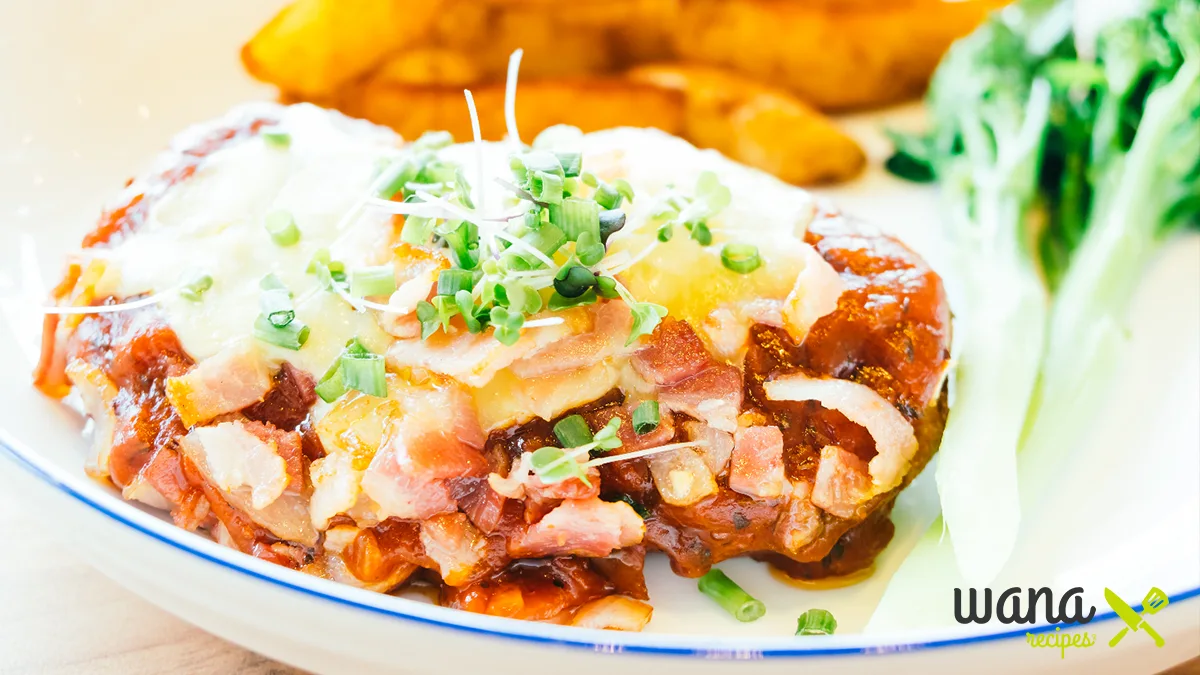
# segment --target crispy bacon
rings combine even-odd
[[[541,557],[555,555],[574,555],[592,557],[607,556],[615,550],[640,543],[645,531],[645,525],[636,512],[626,502],[606,502],[594,497],[589,499],[565,501],[523,532],[511,536],[507,545],[511,557]]]
[[[658,386],[668,386],[675,385],[700,373],[712,364],[712,358],[703,343],[689,324],[669,317],[664,318],[651,335],[645,347],[633,355],[631,362],[636,371],[646,380]]]
[[[873,496],[873,486],[867,463],[857,456],[836,446],[825,446],[822,450],[812,494],[812,502],[828,513],[839,517],[848,518],[855,516],[858,508]]]
[[[741,371],[733,366],[715,363],[697,374],[676,384],[659,388],[659,399],[661,404],[705,422],[710,426],[723,431],[732,432],[737,428],[736,418],[740,410],[743,396]]]
[[[309,411],[317,399],[314,389],[315,382],[310,375],[285,361],[273,377],[273,385],[262,401],[254,404],[242,410],[242,414],[251,420],[268,423],[279,429],[289,431],[295,429],[308,418]]]
[[[432,560],[440,574],[444,583],[451,586],[461,586],[468,582],[474,574],[477,566],[483,561],[486,545],[485,537],[477,530],[463,513],[437,515],[421,524],[420,536],[426,555]]]
[[[168,378],[165,383],[166,395],[187,427],[210,420],[220,415],[237,411],[261,401],[272,388],[272,375],[254,340],[244,339],[226,348],[200,363],[183,376]]]
[[[632,325],[632,316],[627,304],[621,301],[605,301],[589,307],[587,313],[590,323],[582,332],[562,338],[535,351],[510,365],[511,371],[519,377],[528,378],[586,368],[625,351],[625,342]]]
[[[781,430],[775,426],[754,426],[738,430],[734,436],[735,443],[730,463],[729,487],[742,494],[764,498],[774,498],[782,494],[784,484],[783,439]]]

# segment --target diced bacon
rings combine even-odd
[[[727,469],[734,446],[734,439],[732,434],[715,428],[701,422],[690,421],[683,424],[684,428],[690,440],[705,443],[700,449],[701,455],[709,469],[715,475],[722,475]]]
[[[381,516],[423,520],[438,514],[458,510],[447,479],[487,475],[487,462],[478,450],[485,440],[466,394],[457,388],[446,387],[415,393],[403,402],[404,414],[389,424],[377,451],[362,479],[362,487],[366,494],[379,505]]]
[[[254,421],[242,422],[245,429],[266,444],[273,444],[275,453],[284,460],[287,482],[283,491],[290,493],[299,494],[304,491],[305,485],[302,444],[300,433],[293,431],[284,431],[272,425]]]
[[[822,450],[812,494],[812,503],[834,516],[849,518],[856,516],[858,507],[868,501],[875,493],[867,463],[856,455],[837,446],[825,446]]]
[[[310,510],[312,524],[318,529],[325,529],[333,517],[351,510],[359,501],[362,490],[361,484],[364,471],[355,469],[353,458],[350,453],[338,452],[315,461],[310,466],[310,477],[313,487]]]
[[[874,439],[877,453],[869,462],[869,473],[874,485],[872,495],[890,490],[900,484],[918,448],[912,425],[893,405],[869,387],[852,381],[829,378],[810,378],[801,373],[793,373],[764,384],[767,397],[774,400],[816,401],[826,408],[839,411],[851,421],[864,427]]]
[[[590,602],[582,606],[571,620],[571,625],[583,628],[640,632],[650,621],[653,611],[652,606],[645,602],[622,596],[613,595]]]
[[[417,247],[402,243],[394,247],[397,290],[389,297],[387,304],[393,311],[383,312],[378,316],[380,327],[395,337],[403,339],[419,338],[421,325],[414,312],[419,302],[426,300],[435,292],[438,274],[451,266],[446,256],[436,250]]]
[[[134,489],[142,481],[166,500],[170,505],[172,518],[177,526],[190,531],[197,529],[209,516],[210,506],[202,490],[191,483],[184,474],[181,457],[175,450],[164,448],[156,451],[134,480],[130,482],[129,487]]]
[[[118,421],[115,414],[113,404],[118,392],[116,385],[98,368],[81,359],[74,359],[66,367],[66,375],[80,396],[85,411],[93,423],[91,450],[85,462],[85,471],[92,477],[102,479],[109,476],[109,462],[114,443],[114,436]]]
[[[709,339],[717,356],[732,361],[739,360],[749,345],[749,331],[752,325],[759,323],[775,326],[784,326],[783,305],[777,300],[761,298],[752,301],[721,307],[714,310],[705,318],[702,328]]]
[[[297,428],[308,416],[310,410],[317,399],[314,388],[315,382],[310,375],[287,362],[283,362],[273,378],[273,386],[262,401],[243,409],[242,414],[249,419],[270,424],[279,429],[290,431]]]
[[[516,558],[572,555],[588,557],[601,557],[609,555],[615,550],[640,543],[645,533],[645,524],[632,507],[624,502],[605,502],[596,497],[587,500],[565,501],[523,532],[511,536],[508,543],[509,555]]]
[[[499,525],[507,498],[491,488],[487,481],[479,481],[457,500],[461,509],[478,529],[486,534],[494,532]]]
[[[587,314],[591,324],[582,332],[561,339],[546,346],[511,364],[510,368],[518,377],[529,378],[585,368],[626,351],[625,342],[632,325],[632,316],[627,304],[621,301],[605,301],[589,307]]]
[[[790,332],[798,345],[804,340],[813,324],[819,319],[837,309],[838,300],[847,287],[837,272],[812,245],[803,245],[804,268],[798,275],[792,290],[784,301],[783,317]]]
[[[667,316],[656,328],[643,348],[634,354],[630,362],[637,372],[648,381],[660,386],[672,386],[696,375],[712,365],[712,358],[703,343],[689,324]]]
[[[782,495],[785,480],[783,460],[783,438],[781,430],[774,426],[754,426],[738,430],[734,435],[735,442],[730,465],[729,485],[731,489],[745,495],[763,498],[773,498]]]
[[[179,440],[181,450],[203,475],[233,507],[245,513],[253,521],[279,538],[312,545],[316,542],[316,533],[310,519],[307,499],[297,493],[284,494],[290,480],[287,462],[279,453],[277,441],[273,438],[265,441],[250,430],[245,422],[225,422],[215,426],[195,428]],[[291,441],[297,458],[300,452],[298,435]]]
[[[138,474],[122,491],[122,497],[127,500],[140,502],[156,509],[167,511],[171,509],[171,504],[142,474]]]
[[[175,408],[185,426],[190,427],[224,414],[234,412],[263,400],[264,396],[271,390],[273,382],[269,366],[252,339],[244,339],[230,346],[198,364],[184,375],[165,379],[166,396]]]
[[[775,537],[785,549],[794,553],[814,540],[824,529],[820,511],[812,502],[810,498],[812,489],[810,484],[805,482],[793,482],[787,487],[788,497],[786,509],[777,522],[774,531]]]
[[[713,474],[698,451],[692,448],[682,448],[677,450],[664,452],[652,455],[647,458],[651,475],[658,491],[664,502],[676,506],[688,506],[707,496],[715,493],[718,489]]]
[[[425,554],[435,563],[444,583],[450,586],[461,586],[469,581],[483,558],[486,547],[486,540],[462,512],[435,516],[421,524],[420,538],[425,550]]]
[[[631,396],[621,407],[609,406],[586,415],[591,429],[601,429],[614,418],[619,418],[621,422],[618,432],[618,438],[623,442],[620,447],[610,451],[610,454],[622,454],[667,444],[671,442],[676,432],[673,414],[664,406],[660,406],[660,422],[656,428],[644,434],[637,434],[632,423],[633,412],[642,401]]]
[[[495,473],[489,474],[488,479],[491,488],[506,497],[516,499],[527,499],[544,504],[566,499],[575,500],[599,496],[600,476],[598,469],[590,468],[586,473],[588,484],[575,477],[548,484],[530,470],[530,453],[523,453],[521,457],[514,465],[507,477],[502,477]],[[589,459],[586,454],[575,459],[581,464]]]
[[[501,369],[574,332],[569,322],[555,325],[524,330],[519,340],[511,346],[500,343],[490,330],[475,335],[461,329],[448,335],[440,330],[424,340],[418,339],[397,340],[387,351],[388,363],[397,368],[416,367],[445,375],[471,387],[479,388],[487,384]]]
[[[742,403],[743,387],[741,370],[733,366],[722,364],[714,364],[697,374],[676,384],[660,387],[659,400],[661,404],[694,417],[717,429],[732,432],[737,428],[736,419]]]

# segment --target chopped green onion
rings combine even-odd
[[[593,198],[603,209],[609,210],[614,209],[619,207],[623,198],[620,192],[614,187],[606,183],[601,183],[596,189]]]
[[[349,390],[356,390],[369,395],[379,397],[387,397],[387,391],[385,361],[383,356],[371,353],[361,354],[347,350],[340,357],[341,377],[345,388]]]
[[[455,193],[459,201],[468,208],[474,209],[475,205],[471,197],[470,186],[461,167],[458,167],[455,172],[455,176],[454,180],[455,186]]]
[[[582,232],[590,232],[595,235],[596,240],[600,241],[600,207],[595,201],[573,198],[564,200],[559,208],[551,207],[551,221],[563,230],[569,240],[576,241]]]
[[[713,240],[713,236],[710,229],[704,221],[700,221],[693,224],[691,228],[691,239],[695,240],[702,246],[708,246],[712,244]]]
[[[554,425],[553,432],[564,448],[575,448],[592,443],[594,439],[593,435],[587,423],[581,415],[576,414],[564,418]]]
[[[314,388],[315,393],[326,403],[332,403],[343,395],[346,390],[341,378],[340,361],[335,361],[331,374],[327,373],[326,377],[321,380]]]
[[[634,191],[630,183],[625,179],[619,178],[614,181],[614,186],[619,194],[626,200],[632,203],[634,200]]]
[[[291,320],[284,326],[274,326],[267,317],[261,315],[256,318],[253,328],[254,337],[264,342],[291,350],[299,350],[308,339],[310,331],[309,327],[298,320]]]
[[[265,222],[266,230],[277,245],[285,247],[296,244],[300,238],[300,232],[291,213],[284,210],[277,210],[266,215]]]
[[[753,272],[763,264],[756,246],[745,244],[727,244],[721,251],[721,260],[724,267],[739,274],[747,274]]]
[[[378,197],[384,199],[390,199],[396,194],[401,192],[407,184],[415,179],[422,169],[411,158],[400,161],[394,161],[384,169],[382,185],[377,192]]]
[[[521,167],[527,175],[531,176],[539,171],[556,175],[560,178],[565,178],[562,166],[557,156],[551,152],[540,150],[533,150],[514,156],[510,162],[510,166],[517,165]]]
[[[799,616],[795,635],[833,635],[838,623],[831,613],[822,609],[810,609]]]
[[[549,204],[557,204],[563,202],[563,191],[564,179],[560,176],[542,171],[537,171],[530,176],[529,183],[529,193],[539,202]]]
[[[274,327],[281,328],[291,323],[295,317],[295,313],[291,293],[285,289],[279,288],[269,288],[260,294],[259,302],[262,315]]]
[[[579,176],[581,171],[582,161],[582,154],[578,152],[556,152],[555,154],[562,168],[565,177],[569,178]]]
[[[626,215],[623,211],[615,209],[611,209],[601,211],[598,217],[600,238],[601,242],[607,244],[609,237],[616,232],[622,229],[626,223]]]
[[[596,188],[600,184],[597,178],[594,174],[585,171],[581,173],[580,178],[581,182],[590,187]]]
[[[673,235],[673,227],[671,223],[665,223],[658,228],[656,234],[658,241],[665,243],[671,239]]]
[[[660,413],[658,401],[643,401],[634,411],[632,417],[633,428],[636,434],[643,435],[655,430],[660,425]]]
[[[580,265],[568,265],[559,269],[554,278],[553,283],[556,292],[565,298],[576,298],[582,295],[596,284],[596,277],[590,270]]]
[[[324,248],[315,251],[306,269],[306,273],[311,274],[316,273],[319,267],[327,267],[331,262],[331,255],[328,249]]]
[[[283,131],[276,127],[265,129],[259,133],[263,139],[268,145],[279,148],[286,148],[290,146],[291,137],[288,133]]]
[[[199,302],[204,293],[212,287],[214,282],[213,278],[207,274],[199,274],[191,278],[181,286],[178,292],[181,297],[193,302]]]
[[[760,601],[752,597],[720,570],[714,568],[698,580],[698,588],[701,592],[709,597],[740,622],[752,622],[762,617],[765,613],[765,605]]]
[[[378,266],[360,268],[350,271],[350,294],[358,297],[364,297],[390,295],[396,290],[395,269],[391,264]]]
[[[454,262],[459,268],[471,270],[478,266],[479,258],[479,247],[478,230],[475,224],[465,221],[456,221],[442,225],[440,233],[448,246]]]
[[[476,272],[470,270],[454,269],[448,269],[440,272],[437,281],[437,295],[442,295],[453,296],[460,291],[471,291],[474,287],[477,279]]]
[[[436,221],[434,218],[412,216],[410,215],[404,217],[404,223],[400,237],[401,241],[415,246],[424,246],[429,244]]]

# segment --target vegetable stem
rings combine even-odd
[[[766,611],[764,604],[747,593],[724,573],[717,569],[713,569],[698,580],[698,589],[704,594],[711,598],[720,606],[740,622],[752,622],[762,617]]]

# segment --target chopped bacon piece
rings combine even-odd
[[[478,450],[485,441],[467,394],[458,388],[447,387],[422,391],[406,400],[402,417],[389,423],[380,445],[362,479],[362,488],[380,507],[381,516],[424,520],[437,514],[457,511],[457,504],[451,493],[450,479],[486,476],[488,469],[487,461]]]
[[[116,386],[100,369],[81,359],[73,359],[67,367],[65,372],[71,383],[79,393],[87,415],[92,419],[94,425],[91,451],[85,463],[85,470],[89,476],[102,479],[110,474],[109,462],[114,442],[114,435],[118,423],[114,409],[114,402],[118,393]]]
[[[165,379],[166,396],[175,408],[187,428],[224,414],[234,412],[263,400],[272,387],[272,377],[268,365],[252,339],[246,339],[228,347],[198,364],[184,375]]]
[[[790,332],[797,343],[802,343],[813,325],[820,318],[837,310],[839,299],[846,288],[845,283],[834,268],[820,254],[813,246],[806,245],[802,247],[805,266],[798,276],[792,289],[784,302],[783,317]]]
[[[659,400],[661,404],[694,417],[717,429],[732,433],[737,427],[736,419],[742,403],[743,389],[742,375],[739,369],[733,366],[715,363],[698,374],[674,385],[664,386],[659,389]]]
[[[646,549],[642,544],[618,550],[606,557],[589,559],[591,566],[613,584],[617,592],[641,600],[648,600],[649,596],[644,573]]]
[[[509,539],[508,546],[510,557],[541,557],[555,555],[575,555],[589,557],[607,556],[615,550],[640,543],[645,531],[645,524],[631,506],[624,502],[606,502],[596,498],[582,500],[566,501],[545,515],[540,521]]]
[[[826,408],[839,411],[849,420],[865,428],[875,441],[876,455],[869,461],[869,474],[874,484],[874,491],[864,495],[864,500],[875,494],[889,490],[899,485],[919,447],[912,425],[895,407],[871,388],[853,381],[830,378],[811,378],[801,373],[794,373],[765,383],[764,387],[768,397],[773,400],[816,401]]]
[[[874,492],[868,464],[856,455],[837,446],[825,446],[821,451],[821,456],[812,493],[812,503],[828,513],[843,518],[855,517],[858,508],[872,497]]]
[[[171,514],[176,525],[188,530],[196,530],[209,515],[210,508],[201,488],[190,482],[184,473],[180,454],[171,449],[165,448],[157,451],[130,485],[144,479],[155,491],[171,504]]]
[[[514,561],[505,569],[462,587],[443,587],[442,605],[474,612],[525,620],[562,622],[569,619],[573,611],[588,601],[609,595],[614,590],[605,578],[592,569],[585,560],[561,557],[552,559]]]
[[[810,484],[803,482],[794,482],[787,488],[788,494],[787,508],[776,523],[774,535],[784,549],[795,553],[814,540],[824,531],[824,525],[820,511],[812,502],[810,498],[812,489]]]
[[[734,446],[734,439],[732,434],[715,428],[701,422],[687,421],[683,426],[690,440],[703,442],[704,446],[700,448],[701,454],[709,469],[715,475],[719,475],[725,472],[728,466]]]
[[[703,343],[689,324],[669,317],[664,318],[651,335],[647,344],[632,357],[631,362],[635,370],[648,381],[660,386],[668,386],[677,384],[700,373],[712,364],[712,358]]]
[[[466,479],[458,484],[466,488],[463,494],[457,497],[457,501],[460,507],[478,529],[486,534],[490,534],[496,530],[503,515],[504,508],[508,498],[492,489],[488,482],[475,479]]]
[[[781,430],[775,426],[755,426],[738,430],[734,435],[735,442],[730,465],[729,485],[731,489],[745,495],[763,498],[779,497],[782,493],[785,479],[783,460],[783,438]]]
[[[310,375],[284,361],[273,378],[273,386],[262,401],[245,408],[241,413],[249,419],[270,424],[277,428],[290,431],[297,428],[307,417],[311,408],[317,399],[314,389],[315,383]]]
[[[529,378],[589,367],[625,350],[625,342],[632,325],[632,316],[627,304],[620,301],[605,301],[589,307],[588,315],[592,324],[582,332],[555,341],[511,364],[510,368],[513,373],[522,378]]]
[[[471,523],[463,512],[438,515],[422,523],[420,536],[426,555],[435,563],[444,583],[450,586],[461,586],[468,582],[474,574],[477,567],[483,559],[486,547],[486,539]]]
[[[284,431],[272,425],[253,421],[243,423],[244,428],[264,443],[273,443],[275,451],[284,461],[286,473],[288,480],[283,492],[299,494],[304,490],[305,482],[301,433],[294,431]]]
[[[570,622],[572,626],[584,628],[640,632],[650,621],[654,609],[649,603],[618,595],[613,595],[589,602],[580,608]]]
[[[630,396],[622,406],[607,406],[585,415],[592,429],[601,429],[614,418],[619,418],[621,422],[618,431],[618,437],[622,442],[622,446],[608,452],[612,454],[623,454],[666,444],[671,442],[676,432],[673,415],[663,405],[660,409],[660,422],[656,428],[644,434],[637,434],[632,423],[633,412],[641,402]]]

